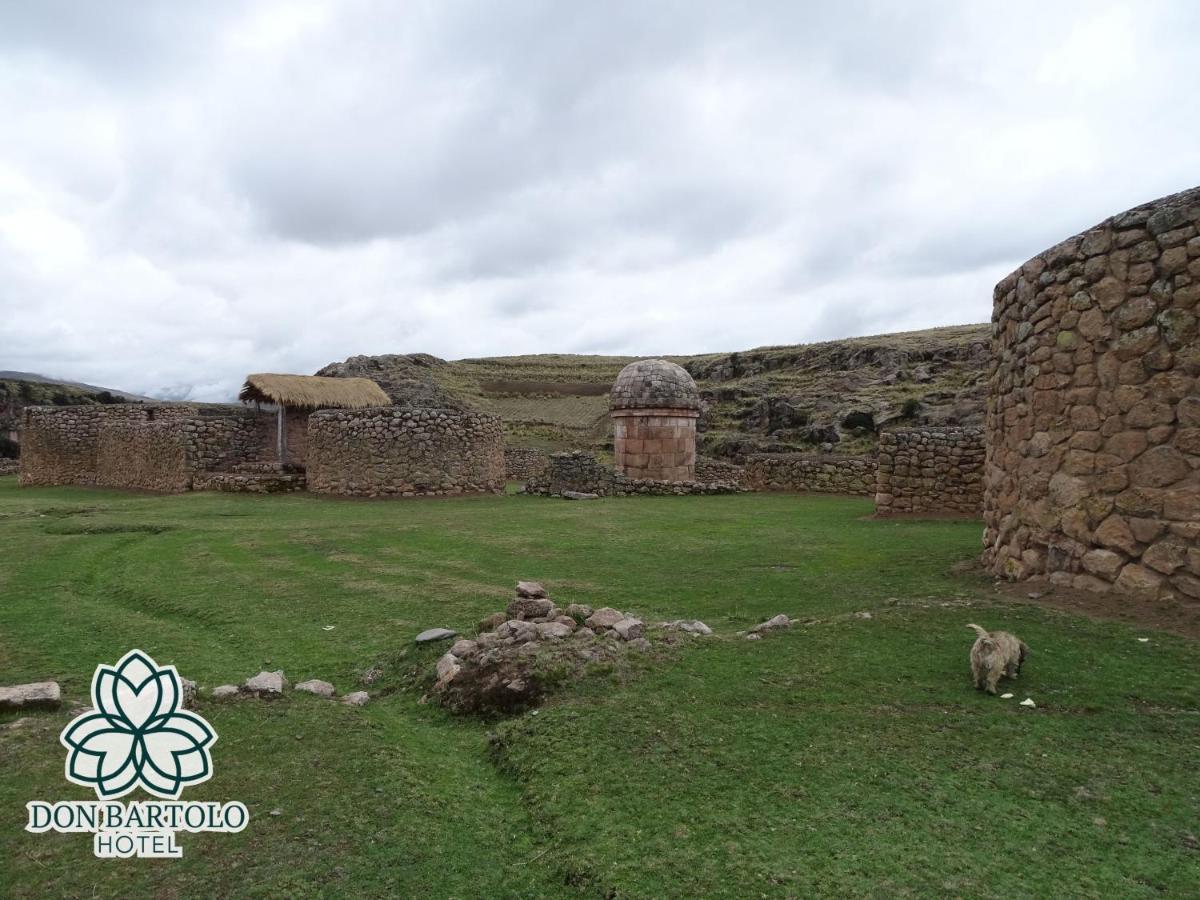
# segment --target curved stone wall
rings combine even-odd
[[[994,294],[992,365],[986,429],[984,564],[996,574],[1016,580],[1039,577],[1089,590],[1116,590],[1136,600],[1171,595],[1200,599],[1200,346],[1196,321],[1200,308],[1200,187],[1126,211],[1036,256],[997,285]]]
[[[504,437],[500,417],[486,414],[445,409],[378,407],[359,410],[328,410],[316,412],[309,417],[307,457],[307,487],[310,492],[369,497],[434,495],[502,491],[505,483]]]

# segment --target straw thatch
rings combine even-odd
[[[261,373],[248,376],[238,396],[244,402],[257,402],[278,404],[290,408],[310,409],[329,408],[346,408],[353,409],[391,405],[390,397],[372,380],[360,377],[345,378]]]

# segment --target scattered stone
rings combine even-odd
[[[269,815],[273,817],[278,817],[282,815],[282,810],[278,808],[270,810]]]
[[[0,687],[0,709],[57,709],[61,704],[61,691],[57,682],[48,681],[4,687]]]
[[[756,641],[762,639],[762,635],[758,633],[749,633],[745,635],[745,640],[751,640]]]
[[[652,646],[649,640],[643,637],[639,637],[629,641],[629,648],[643,652],[651,650]]]
[[[263,671],[246,681],[242,687],[245,692],[263,698],[274,698],[282,695],[287,682],[282,671],[278,670],[273,672]]]
[[[1010,692],[1001,695],[1001,699],[1012,699],[1014,696],[1014,694]]]
[[[459,658],[448,652],[439,659],[436,665],[436,671],[438,682],[443,683],[452,680],[462,668]]]
[[[777,631],[789,629],[792,623],[789,617],[785,614],[778,614],[770,619],[757,625],[750,629],[750,634],[760,635]]]
[[[584,604],[571,603],[565,609],[565,615],[570,617],[578,623],[582,623],[595,612],[592,607]]]
[[[611,607],[603,607],[595,612],[586,619],[586,624],[593,629],[607,629],[611,628],[621,621],[626,618],[625,614]]]
[[[561,614],[552,618],[551,621],[567,626],[573,632],[578,625],[575,619],[568,615],[561,615]]]
[[[595,632],[590,628],[585,626],[578,629],[574,632],[575,637],[583,639],[595,638]]]
[[[855,613],[856,617],[863,620],[868,620],[873,619],[872,613],[868,611],[860,611]]]
[[[335,693],[335,688],[331,683],[318,679],[311,679],[299,683],[295,685],[295,690],[309,693],[320,697],[329,698],[333,697]]]
[[[599,499],[599,495],[595,493],[572,491],[568,490],[561,493],[562,498],[569,500],[592,500]]]
[[[1034,708],[1036,707],[1036,703],[1034,702],[1032,698],[1026,698],[1025,700],[1021,701],[1020,705],[1025,707]]]
[[[346,695],[342,698],[341,703],[348,706],[359,707],[365,706],[369,700],[369,694],[365,691],[357,691]]]
[[[507,608],[508,616],[512,619],[522,620],[546,617],[554,610],[554,603],[548,598],[530,598],[518,597],[511,602]]]
[[[463,659],[472,657],[478,653],[479,646],[477,641],[461,639],[454,643],[450,649],[449,653],[457,658]]]
[[[457,636],[457,632],[449,628],[436,627],[424,631],[417,635],[415,639],[415,643],[424,643],[449,639]]]
[[[220,700],[235,696],[240,692],[239,686],[227,684],[215,687],[211,693],[212,700]]]
[[[629,617],[621,620],[614,624],[613,629],[623,640],[630,641],[635,640],[642,637],[644,633],[644,623],[637,618]]]
[[[362,673],[359,680],[363,685],[371,685],[378,681],[383,676],[383,668],[377,664],[370,667]]]

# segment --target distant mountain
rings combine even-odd
[[[128,398],[132,400],[150,401],[156,398],[153,398],[113,388],[109,388],[78,382],[53,378],[34,373],[5,370],[0,370],[0,381],[23,381],[44,384],[59,385],[96,393],[106,392],[113,395]]]

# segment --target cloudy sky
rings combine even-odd
[[[727,350],[988,320],[992,284],[1031,254],[1126,207],[1200,183],[1200,3],[1181,2],[858,2],[650,0],[461,3],[445,0],[245,3],[44,0],[0,3],[0,365],[162,396],[228,399],[247,371],[308,371],[357,353],[428,352],[448,358],[539,352],[659,354]]]

